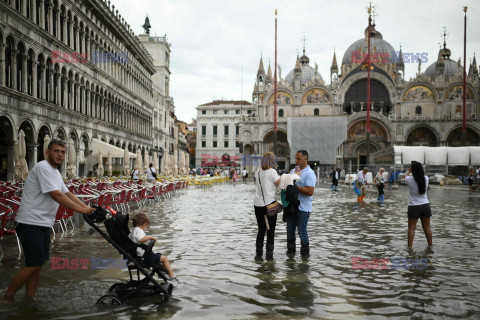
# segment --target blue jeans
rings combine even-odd
[[[296,236],[295,232],[298,227],[298,233],[302,244],[308,244],[309,242],[307,231],[307,225],[310,214],[309,212],[299,211],[296,216],[289,216],[287,219],[287,224],[286,228],[287,232],[287,240],[295,240]]]

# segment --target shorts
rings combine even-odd
[[[25,258],[25,267],[31,267],[42,266],[49,259],[50,237],[50,228],[48,227],[25,224],[21,223],[17,223],[15,229],[23,249]]]
[[[338,180],[337,179],[333,179],[332,182],[332,183],[334,186],[338,186]]]
[[[408,219],[428,218],[432,216],[430,204],[428,203],[426,204],[419,205],[413,206],[408,206]]]
[[[153,252],[149,254],[145,257],[145,260],[151,264],[160,264],[161,253],[153,253]]]

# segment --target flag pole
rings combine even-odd
[[[465,12],[464,21],[464,57],[463,62],[464,60],[463,73],[463,110],[462,129],[462,145],[465,146],[466,142],[466,37],[467,15],[466,17],[467,11],[467,6],[464,6],[463,11]]]
[[[371,4],[368,9],[369,18],[368,19],[368,41],[367,47],[368,45],[367,62],[367,125],[366,148],[366,159],[367,165],[369,164],[370,160],[370,97],[370,71],[371,67],[370,52],[371,25]]]
[[[274,76],[274,91],[275,89],[274,96],[274,147],[273,151],[276,156],[277,156],[277,8],[275,11],[275,64],[274,69],[275,67]]]

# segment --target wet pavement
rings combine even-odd
[[[51,257],[67,259],[70,265],[73,259],[89,259],[85,269],[53,268],[51,262],[45,264],[37,295],[38,302],[11,306],[0,305],[0,319],[158,319],[162,318],[277,319],[307,318],[314,319],[478,319],[480,312],[480,272],[478,268],[480,251],[480,193],[470,193],[463,188],[442,188],[434,185],[428,192],[433,214],[431,221],[434,245],[429,249],[419,221],[412,251],[406,248],[408,190],[402,185],[398,191],[386,191],[386,202],[377,204],[375,192],[370,192],[365,203],[359,205],[350,186],[340,186],[340,192],[331,192],[325,183],[315,190],[314,207],[308,227],[311,244],[311,257],[301,258],[297,239],[297,255],[287,256],[285,224],[278,220],[273,261],[254,260],[256,225],[253,209],[253,183],[235,185],[218,185],[208,189],[189,188],[186,192],[140,210],[149,214],[152,223],[148,233],[159,238],[155,250],[168,256],[174,271],[181,281],[168,304],[159,304],[156,298],[138,299],[116,309],[106,311],[95,306],[96,301],[113,283],[129,278],[126,270],[94,268],[93,259],[119,259],[119,253],[97,234],[89,237],[81,226],[65,235],[57,235],[51,246]],[[10,280],[23,264],[23,257],[19,261],[15,238],[7,237],[0,240],[3,256],[0,266],[0,295],[4,292]],[[423,265],[399,265],[403,259],[422,259]],[[371,259],[385,259],[377,269]],[[367,269],[357,267],[368,265],[357,258],[364,258],[370,262]],[[16,297],[24,295],[22,289]],[[352,269],[352,257],[356,262]]]

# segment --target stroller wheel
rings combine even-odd
[[[115,294],[111,293],[109,293],[105,295],[98,299],[96,305],[104,307],[111,307],[120,306],[122,303],[121,299]]]

